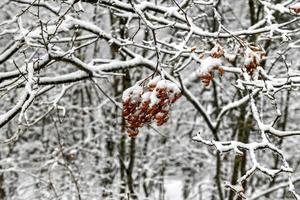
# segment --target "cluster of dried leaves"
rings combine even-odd
[[[135,137],[139,132],[139,128],[155,119],[157,125],[160,126],[167,122],[169,118],[169,113],[171,104],[175,103],[175,101],[181,97],[181,92],[178,86],[174,83],[168,80],[162,79],[159,75],[148,82],[146,87],[137,84],[129,88],[123,92],[123,116],[126,121],[127,132],[130,137]]]
[[[209,85],[210,81],[212,81],[214,76],[213,73],[214,70],[217,70],[222,77],[224,73],[224,70],[221,65],[221,60],[219,59],[225,55],[225,53],[224,48],[219,45],[216,45],[211,51],[209,56],[205,58],[202,58],[201,63],[200,69],[197,71],[197,75],[204,85],[207,86]]]
[[[214,71],[217,71],[222,77],[224,73],[224,69],[222,66],[222,60],[226,60],[230,63],[234,63],[238,56],[237,54],[233,54],[227,53],[225,49],[220,45],[216,44],[211,50],[206,58],[205,59],[203,55],[201,55],[201,64],[200,68],[196,72],[198,77],[202,82],[205,86],[208,86],[213,79],[214,77]],[[250,46],[248,47],[244,47],[241,51],[240,55],[241,54],[243,55],[244,65],[245,68],[250,77],[253,77],[254,73],[257,68],[257,67],[261,66],[261,61],[265,59],[266,59],[266,53],[263,48],[255,46]]]
[[[245,56],[244,61],[244,65],[249,75],[252,77],[254,72],[257,68],[257,67],[261,65],[261,61],[266,58],[266,53],[261,47],[251,46],[249,47],[247,47],[244,53]]]

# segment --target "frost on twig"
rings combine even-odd
[[[260,142],[244,143],[236,141],[225,141],[227,142],[210,141],[206,140],[201,137],[200,132],[192,139],[195,141],[200,142],[207,145],[215,147],[220,154],[228,153],[228,152],[232,151],[237,154],[242,155],[244,153],[240,150],[244,150],[248,151],[252,165],[252,167],[243,174],[238,181],[239,185],[226,184],[229,188],[233,190],[244,198],[244,191],[241,184],[245,181],[257,171],[259,171],[268,176],[273,178],[280,173],[284,172],[290,174],[294,172],[290,167],[285,158],[282,152],[269,142],[264,140]],[[281,167],[277,169],[272,169],[265,167],[257,161],[257,158],[254,151],[264,150],[262,149],[267,149],[271,150],[274,154],[278,154],[282,160],[283,163]],[[290,191],[293,192],[293,187],[291,187]]]

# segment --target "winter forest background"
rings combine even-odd
[[[300,101],[300,2],[295,0],[80,0],[2,0],[0,7],[0,200],[52,199],[71,200],[121,199],[156,200],[232,200],[236,199],[267,200],[300,199]]]

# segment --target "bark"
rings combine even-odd
[[[2,172],[0,175],[0,200],[4,200],[6,196],[6,194],[4,188],[4,175]],[[0,168],[1,170],[1,166]]]
[[[249,140],[250,130],[252,126],[252,117],[246,118],[245,118],[247,110],[246,109],[246,105],[242,105],[241,110],[240,108],[240,113],[238,121],[237,140],[240,142],[244,143],[248,143]],[[240,184],[236,182],[240,176],[244,175],[246,171],[247,159],[247,152],[243,150],[243,155],[236,155],[235,157],[231,180],[231,185],[233,185]],[[233,200],[235,195],[235,191],[230,190],[228,200]],[[247,183],[246,181],[242,183],[244,190],[246,190]],[[242,200],[242,198],[238,196],[237,200]]]

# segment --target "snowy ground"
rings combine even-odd
[[[182,189],[183,185],[182,180],[174,178],[170,178],[165,180],[165,184],[166,196],[165,200],[181,200],[183,195],[182,193]]]

